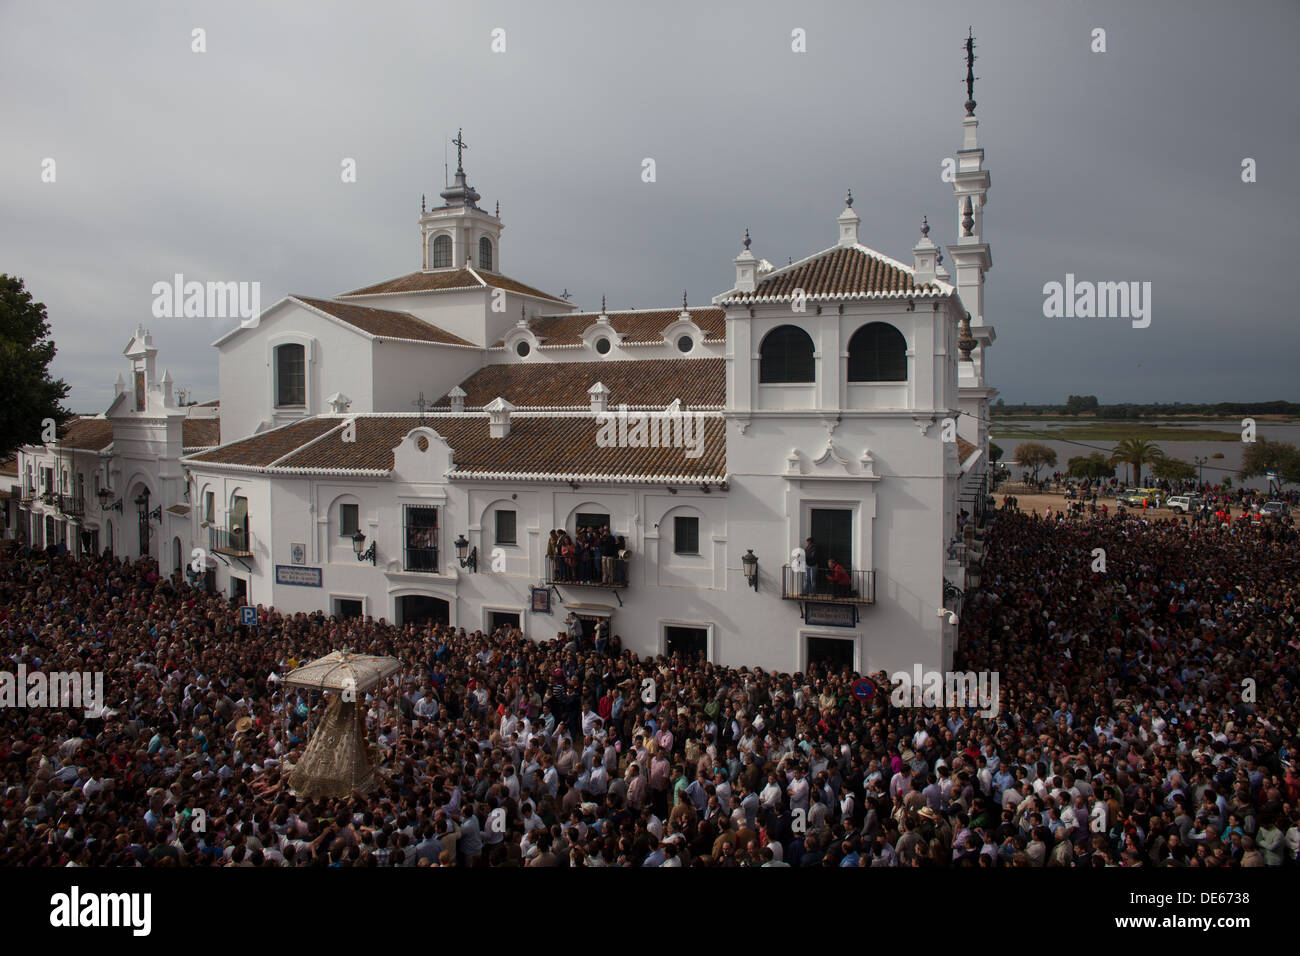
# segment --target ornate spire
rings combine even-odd
[[[927,217],[923,215],[921,230],[921,234],[923,237],[927,237],[930,230],[928,223]]]
[[[479,193],[467,184],[465,172],[463,168],[463,150],[469,148],[463,139],[462,131],[458,130],[458,137],[451,142],[457,146],[458,158],[458,166],[453,185],[444,190],[440,195],[449,206],[461,205],[472,208],[477,208],[477,202],[481,197]]]
[[[746,228],[743,243],[745,249],[749,250],[751,243],[751,239],[749,233],[748,228]]]
[[[426,195],[422,193],[421,204],[421,208],[422,214],[426,212]]]
[[[683,308],[684,312],[688,308],[687,301],[687,292],[684,288],[683,295]]]
[[[495,217],[500,219],[500,204],[498,199],[495,205]]]
[[[976,78],[973,73],[973,65],[976,58],[974,52],[973,27],[968,30],[968,38],[965,42],[967,65],[967,73],[965,81],[967,89],[967,100],[965,104],[966,114],[973,117],[976,105],[973,97],[973,89]]]
[[[604,314],[606,313],[606,297],[603,293],[602,298],[601,313]]]

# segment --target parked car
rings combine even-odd
[[[1119,500],[1125,504],[1131,506],[1141,507],[1145,501],[1150,502],[1153,506],[1160,492],[1155,489],[1147,489],[1139,488],[1130,490],[1119,495]]]
[[[1278,500],[1272,500],[1264,504],[1260,509],[1261,514],[1267,517],[1282,517],[1288,513],[1289,509],[1286,503]]]
[[[1168,499],[1165,505],[1176,513],[1184,514],[1201,509],[1203,501],[1198,495],[1175,495]]]

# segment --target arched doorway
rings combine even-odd
[[[184,567],[182,553],[182,543],[179,537],[173,538],[173,561],[174,571],[181,572]]]

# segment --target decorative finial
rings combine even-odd
[[[745,249],[748,250],[751,244],[751,239],[749,233],[748,228],[746,228],[745,233],[745,237],[743,243]]]
[[[853,204],[853,197],[850,188],[847,192],[847,197],[846,199],[847,207],[851,208]]]
[[[500,219],[500,204],[498,199],[495,205],[495,217]]]
[[[972,236],[972,229],[974,224],[973,213],[973,207],[971,197],[967,196],[965,200],[962,223],[964,236]]]
[[[967,116],[974,116],[976,104],[973,98],[973,87],[976,78],[973,73],[973,65],[976,58],[974,52],[973,27],[968,30],[968,38],[964,44],[967,56],[967,74],[965,80],[968,98],[965,105]]]
[[[922,225],[921,229],[921,233],[923,237],[927,237],[930,230],[927,217],[923,215]]]
[[[426,213],[426,194],[422,194],[421,203],[421,209],[422,213]]]
[[[601,312],[603,315],[606,311],[606,296],[602,293],[602,301]]]
[[[683,296],[683,311],[687,310],[687,293],[684,289]]]
[[[961,320],[960,333],[958,344],[959,349],[962,354],[962,361],[972,361],[971,356],[971,351],[978,344],[972,333],[970,321],[970,315],[967,311]]]
[[[521,301],[521,322],[526,322],[525,307],[525,303]]]
[[[787,260],[787,264],[790,265],[792,264],[792,257],[788,256]]]

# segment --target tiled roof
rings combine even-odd
[[[976,446],[962,438],[958,437],[956,441],[959,455],[959,461],[964,463],[976,450]]]
[[[502,288],[508,291],[534,296],[560,302],[564,300],[500,274],[483,270],[463,269],[428,272],[419,271],[342,294],[340,297],[397,293],[440,291],[481,288]]]
[[[63,448],[96,451],[102,451],[113,443],[113,430],[111,422],[103,418],[83,417],[74,420],[67,424],[60,440]]]
[[[680,319],[681,309],[609,312],[607,316],[614,331],[625,336],[623,340],[625,344],[662,342],[661,331]],[[582,343],[581,332],[596,323],[600,313],[575,313],[570,314],[539,316],[528,322],[529,329],[542,341],[542,346],[575,345]],[[725,341],[725,311],[718,307],[688,308],[692,321],[704,332],[706,341]],[[495,344],[498,348],[504,344],[503,339]]]
[[[601,424],[594,415],[512,415],[510,434],[503,438],[491,438],[487,415],[441,413],[424,415],[423,424],[443,437],[453,450],[454,468],[449,477],[527,477],[555,480],[590,478],[627,481],[683,480],[688,481],[721,480],[726,474],[725,422],[719,414],[703,419],[702,455],[691,458],[683,447],[637,448],[602,447],[596,443]],[[308,420],[317,427],[289,432],[306,422],[246,439],[216,451],[197,456],[193,460],[266,467],[274,461],[276,471],[319,470],[350,472],[384,472],[394,468],[394,449],[422,421],[418,415],[331,416]],[[354,421],[353,441],[343,442],[346,422]],[[297,450],[284,450],[294,441],[301,443]]]
[[[215,418],[207,419],[185,419],[182,424],[182,447],[187,448],[202,448],[220,445],[220,420]]]
[[[264,467],[289,454],[338,425],[339,419],[308,418],[217,448],[186,457],[197,463],[205,462]]]
[[[947,294],[952,288],[944,284],[934,282],[918,287],[909,268],[863,246],[838,247],[777,271],[760,280],[753,293],[731,292],[726,300],[732,302],[777,301],[792,298],[797,288],[808,297],[845,297],[898,296],[910,294]]]
[[[677,359],[548,363],[516,363],[487,365],[459,385],[466,393],[465,408],[481,408],[499,396],[518,407],[548,408],[589,407],[588,388],[601,381],[610,389],[608,404],[663,407],[678,399],[688,408],[725,406],[725,360],[720,358]],[[444,395],[434,407],[448,407],[451,401]]]
[[[295,300],[328,314],[364,332],[377,337],[413,340],[445,344],[472,345],[469,341],[406,312],[393,311],[300,296],[292,296]]]

